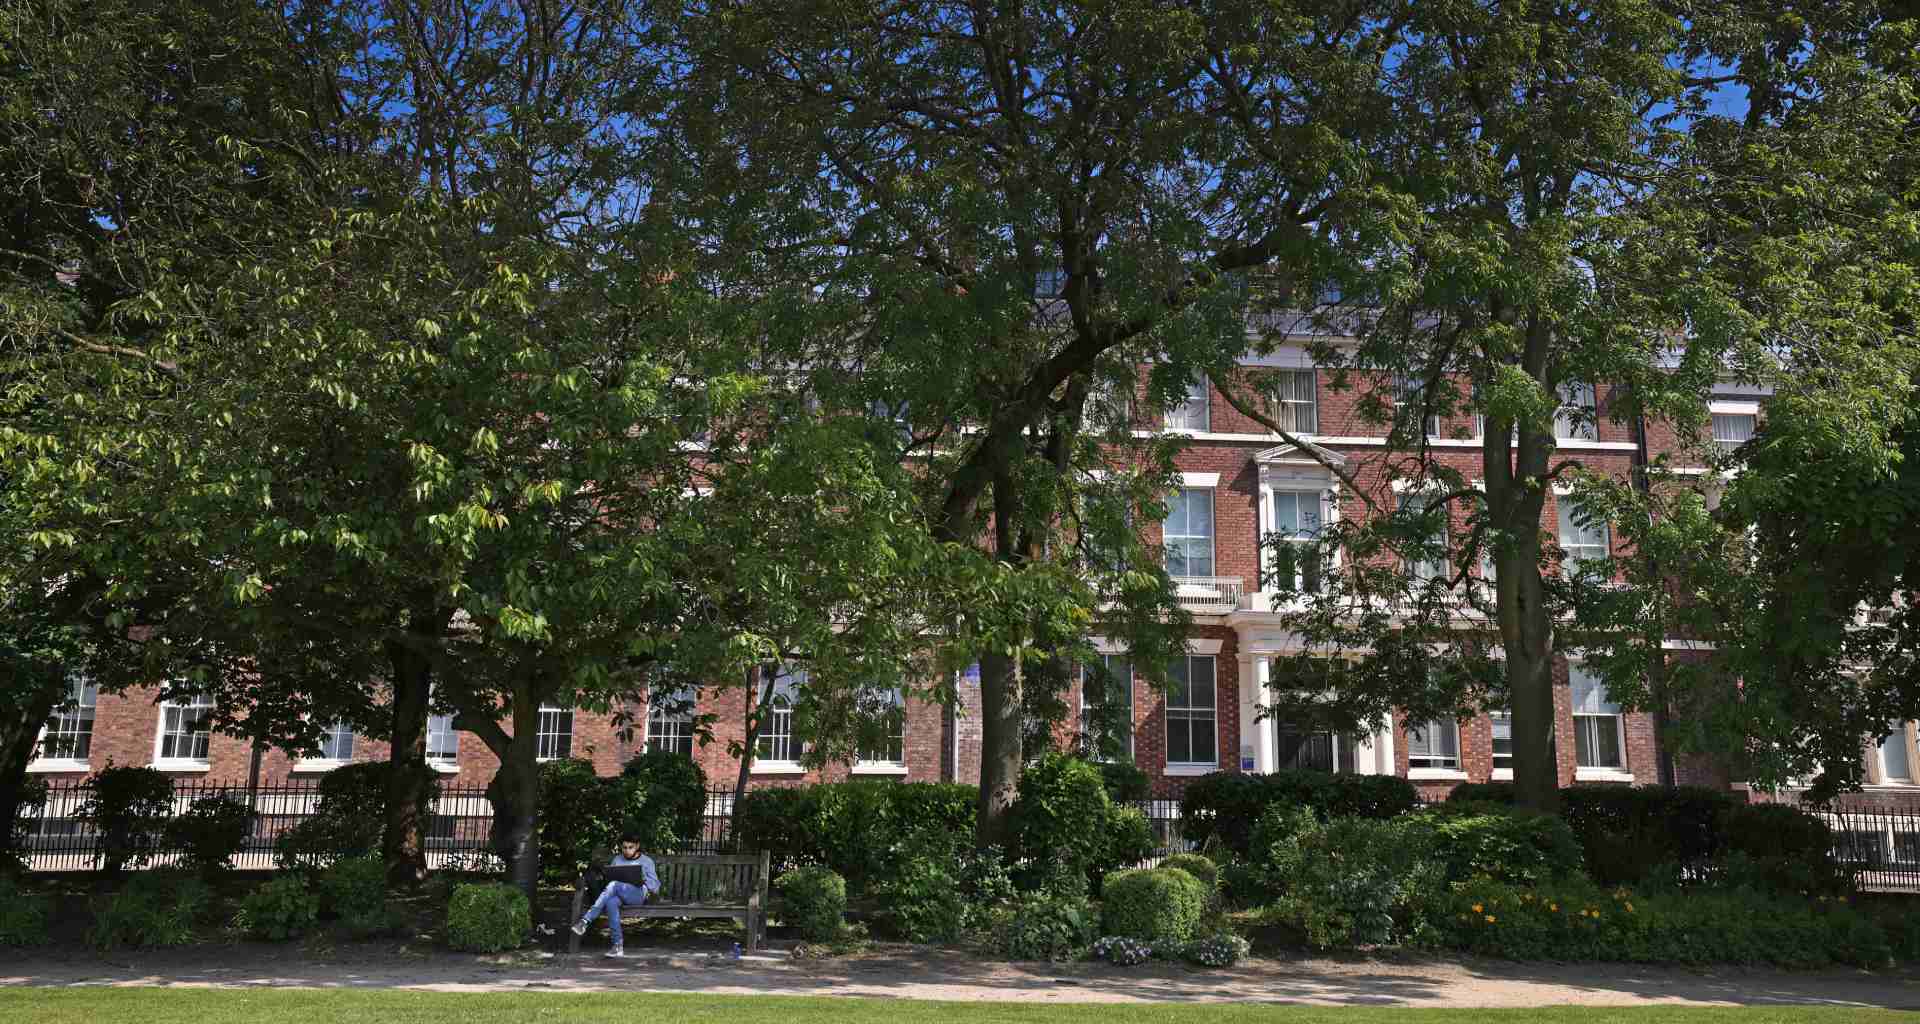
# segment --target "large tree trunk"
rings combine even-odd
[[[41,727],[45,724],[58,700],[53,689],[47,689],[39,698],[26,703],[19,714],[0,722],[0,871],[10,864],[16,852],[14,825],[18,818],[27,780],[26,768],[33,755]]]
[[[539,777],[537,759],[538,704],[529,693],[515,692],[512,735],[487,738],[501,765],[486,791],[493,808],[491,844],[506,865],[509,880],[524,891],[531,902],[536,898],[540,872],[538,832],[539,820]]]
[[[732,806],[736,811],[748,788],[752,766],[757,749],[757,740],[771,703],[778,677],[777,672],[769,674],[757,666],[748,670],[748,684],[744,720],[744,738]]]
[[[1009,838],[1009,813],[1017,794],[1017,787],[1024,759],[1021,678],[1015,659],[998,652],[983,654],[980,660],[982,729],[979,804],[977,817],[976,844],[980,847],[991,845],[1007,846]]]
[[[425,879],[427,869],[424,842],[425,823],[419,809],[433,777],[426,759],[427,714],[433,662],[425,645],[437,641],[445,623],[424,615],[408,626],[412,636],[388,640],[392,709],[386,817],[382,848],[383,857],[391,884],[411,886]]]

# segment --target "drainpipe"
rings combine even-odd
[[[1663,630],[1662,646],[1651,654],[1649,662],[1651,681],[1658,683],[1659,705],[1651,710],[1654,720],[1657,783],[1663,786],[1674,786],[1677,773],[1673,756],[1665,741],[1666,730],[1671,714],[1665,691],[1666,661]],[[1635,423],[1636,433],[1634,484],[1644,498],[1651,495],[1650,467],[1651,463],[1646,414],[1642,408],[1636,411]],[[1657,575],[1658,564],[1649,557],[1648,564],[1650,575]]]

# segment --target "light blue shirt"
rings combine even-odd
[[[619,853],[615,853],[609,866],[629,866],[636,865],[641,868],[645,888],[649,896],[656,895],[660,889],[654,861],[644,853],[636,859],[629,859]]]

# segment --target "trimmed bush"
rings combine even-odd
[[[461,884],[454,888],[447,907],[446,936],[448,945],[455,950],[491,953],[517,948],[522,945],[532,928],[530,907],[525,893],[516,887],[504,884]]]
[[[186,865],[206,875],[231,870],[233,859],[241,850],[251,832],[256,815],[238,794],[221,793],[195,799],[184,812],[170,821],[165,828],[165,845],[181,852]]]
[[[1853,891],[1854,876],[1834,859],[1832,829],[1825,820],[1792,806],[1777,804],[1735,804],[1724,813],[1720,825],[1723,852],[1709,873],[1711,880],[1727,886],[1755,888],[1789,895],[1844,896]]]
[[[1180,853],[1169,856],[1160,864],[1160,868],[1183,870],[1197,879],[1212,893],[1218,890],[1220,882],[1219,867],[1211,860],[1198,854],[1188,853]]]
[[[1211,890],[1192,874],[1177,868],[1123,870],[1108,876],[1102,890],[1101,922],[1104,934],[1135,938],[1154,943],[1187,941],[1194,936],[1211,898]]]
[[[280,834],[275,843],[275,863],[283,870],[323,867],[339,859],[368,856],[380,851],[385,830],[388,786],[393,771],[407,769],[389,760],[348,764],[326,773],[318,783],[313,816]],[[432,804],[439,791],[438,773],[424,764],[411,765],[423,784],[417,812],[423,821],[430,817]]]
[[[637,776],[599,777],[590,761],[578,759],[555,759],[539,765],[539,827],[540,862],[544,879],[551,884],[568,884],[596,860],[596,852],[610,850],[625,833],[639,836],[647,850],[669,849],[673,838],[666,822],[646,814],[644,782]]]
[[[1116,816],[1099,769],[1091,763],[1057,752],[1048,752],[1026,766],[1019,779],[1016,799],[1008,814],[1013,856],[1037,867],[1056,865],[1069,866],[1094,877],[1117,865],[1116,843],[1139,845],[1142,834],[1132,821]],[[1144,832],[1146,850],[1151,851],[1152,839],[1150,827]],[[1130,863],[1146,854],[1134,852]],[[1111,831],[1117,827],[1127,831],[1119,833]]]
[[[89,779],[89,797],[76,813],[76,818],[98,831],[98,861],[105,872],[116,873],[129,866],[145,866],[159,849],[166,825],[173,812],[173,783],[169,777],[151,768],[109,765]]]
[[[995,930],[994,946],[1002,956],[1015,961],[1059,961],[1075,959],[1093,944],[1099,930],[1098,917],[1085,900],[1059,897],[1045,894],[1033,894],[1018,900],[1004,916]]]
[[[1409,781],[1392,776],[1339,775],[1309,770],[1286,770],[1265,775],[1217,772],[1190,782],[1182,797],[1182,828],[1186,838],[1201,845],[1216,843],[1243,857],[1254,850],[1252,828],[1269,806],[1277,804],[1310,808],[1321,821],[1339,817],[1387,819],[1418,807],[1418,793]]]
[[[1152,857],[1157,847],[1156,837],[1144,811],[1134,806],[1110,805],[1103,828],[1106,841],[1103,856],[1093,864],[1090,876],[1097,881],[1113,870],[1137,865]]]
[[[948,864],[931,857],[914,857],[901,867],[892,879],[878,890],[884,899],[900,936],[912,942],[949,942],[959,937],[966,925],[967,905],[958,879]]]
[[[244,895],[235,923],[251,937],[282,941],[302,936],[317,923],[320,901],[303,874],[288,874],[263,883]]]
[[[832,941],[839,936],[847,903],[847,889],[845,879],[827,867],[805,866],[790,871],[776,880],[775,885],[781,896],[780,918],[799,932],[805,940],[820,942]]]
[[[1891,952],[1885,932],[1867,916],[1838,901],[1781,898],[1748,891],[1664,893],[1635,893],[1622,888],[1610,892],[1578,878],[1546,886],[1519,888],[1488,880],[1468,883],[1445,895],[1434,916],[1441,942],[1451,948],[1522,960],[1588,960],[1692,964],[1767,964],[1796,969],[1838,964],[1876,968],[1888,964]]]
[[[1602,885],[1635,884],[1648,877],[1656,868],[1669,864],[1694,865],[1709,862],[1719,850],[1719,823],[1732,804],[1730,795],[1701,787],[1628,787],[1576,786],[1563,792],[1561,814],[1583,846],[1588,873]]]
[[[107,950],[125,947],[144,948],[184,945],[193,940],[195,924],[205,913],[211,901],[211,891],[199,877],[177,871],[157,870],[131,875],[125,886],[97,907],[89,941],[96,949]]]
[[[1102,761],[1097,764],[1110,800],[1117,803],[1134,804],[1148,800],[1150,796],[1150,781],[1146,772],[1129,761]]]
[[[769,852],[772,872],[777,877],[804,862],[822,860],[813,826],[814,786],[758,789],[747,792],[735,804],[731,819],[732,837],[743,851]]]
[[[345,858],[335,862],[319,876],[318,889],[322,909],[333,916],[349,922],[355,928],[384,920],[386,901],[385,864],[377,857]]]
[[[743,850],[769,852],[775,876],[806,863],[824,864],[847,879],[850,888],[859,892],[887,883],[905,861],[902,851],[944,850],[954,855],[972,841],[978,795],[977,788],[967,785],[862,780],[847,782],[749,791],[736,806],[732,822],[733,834]]]
[[[622,776],[637,781],[643,795],[640,820],[627,823],[640,836],[668,837],[672,840],[691,840],[699,838],[704,832],[707,806],[707,776],[696,759],[672,751],[651,750],[630,759],[622,769]],[[666,849],[665,842],[655,848]]]
[[[1278,836],[1266,856],[1266,880],[1275,895],[1272,911],[1278,919],[1298,929],[1309,944],[1321,949],[1387,945],[1418,940],[1426,933],[1426,918],[1445,883],[1445,868],[1430,860],[1424,830],[1404,822],[1343,818],[1321,823],[1305,807],[1293,810],[1291,828],[1274,827],[1269,831]]]
[[[1427,833],[1418,840],[1428,848],[1433,859],[1444,867],[1449,880],[1460,881],[1482,876],[1517,884],[1534,884],[1573,875],[1581,870],[1584,855],[1570,828],[1559,818],[1492,804],[1463,804],[1447,804],[1405,818],[1403,828]]]
[[[50,897],[45,894],[28,891],[21,886],[20,882],[4,871],[0,871],[0,947],[25,947],[46,945],[50,940],[49,925],[52,917]]]

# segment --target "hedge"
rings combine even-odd
[[[910,844],[927,842],[952,846],[972,840],[978,796],[977,788],[959,784],[860,780],[750,791],[737,803],[732,820],[734,838],[743,850],[769,852],[776,876],[803,864],[820,864],[843,876],[852,890],[860,892],[891,880],[903,858],[901,850]]]
[[[1194,938],[1210,901],[1212,890],[1191,873],[1176,867],[1119,871],[1108,876],[1102,889],[1101,924],[1105,935],[1127,937],[1154,943],[1164,942],[1181,943]]]
[[[1204,846],[1210,841],[1219,843],[1243,858],[1250,854],[1252,828],[1269,805],[1279,803],[1310,808],[1322,822],[1333,818],[1354,817],[1379,820],[1393,817],[1418,807],[1418,793],[1409,781],[1393,776],[1340,775],[1303,769],[1260,775],[1220,772],[1201,777],[1189,784],[1181,801],[1184,836]]]

